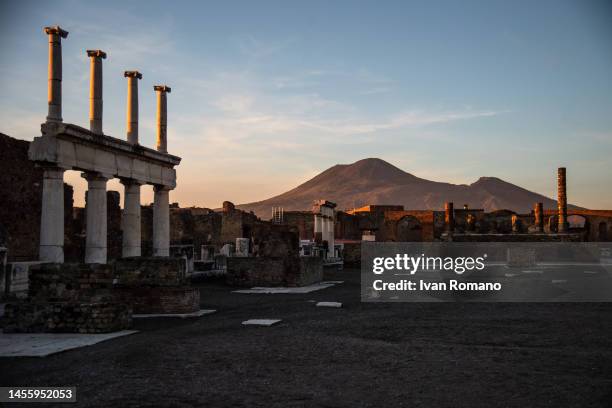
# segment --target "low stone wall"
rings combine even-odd
[[[112,265],[88,264],[64,264],[40,263],[30,265],[26,274],[27,284],[27,297],[23,300],[10,303],[5,306],[4,332],[50,332],[103,333],[126,329],[131,326],[131,305],[120,302],[113,290],[113,281],[114,271]]]
[[[197,312],[200,308],[200,290],[197,288],[184,286],[176,287],[161,286],[159,287],[143,287],[117,288],[115,291],[125,303],[131,305],[134,314],[177,314]]]
[[[188,286],[188,278],[186,272],[184,259],[155,257],[150,258],[140,257],[122,259],[115,262],[115,272],[114,293],[124,302],[132,306],[134,313],[139,314],[175,314],[190,313],[200,310],[200,293],[199,289]]]
[[[23,303],[9,304],[5,305],[4,328],[4,333],[33,332],[70,333],[104,333],[122,330],[130,328],[132,324],[132,314],[131,309],[127,304],[113,303],[82,303],[60,302],[34,303],[24,302]]]
[[[323,262],[321,258],[315,257],[251,257],[247,258],[239,257],[233,257],[227,258],[227,268],[226,281],[229,285],[245,287],[258,286],[287,286],[291,287],[308,285],[322,280],[323,274]]]
[[[112,265],[96,264],[60,264],[45,263],[30,266],[28,298],[31,302],[87,302],[112,301],[113,270]]]
[[[114,263],[115,279],[115,284],[121,286],[177,286],[184,285],[187,281],[187,277],[184,260],[177,258],[153,257],[135,257],[131,258],[123,258],[118,260]]]

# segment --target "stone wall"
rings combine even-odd
[[[130,307],[125,304],[108,302],[104,303],[78,303],[56,302],[47,302],[45,303],[33,303],[7,304],[5,308],[5,322],[3,330],[5,333],[28,332],[73,333],[105,333],[123,330],[132,326],[132,313]]]
[[[200,310],[200,289],[186,286],[135,287],[126,288],[116,288],[115,291],[122,300],[131,305],[134,314],[176,314],[191,313]]]
[[[227,271],[226,280],[229,285],[245,287],[262,286],[282,286],[295,287],[308,285],[322,280],[323,274],[323,262],[321,258],[315,257],[304,257],[294,256],[292,257],[257,257],[241,258],[235,257],[227,259]]]
[[[135,257],[122,259],[115,262],[114,267],[115,271],[114,292],[122,302],[129,304],[137,314],[169,314],[190,313],[200,310],[200,289],[190,287],[185,269],[184,260],[176,258],[149,258]]]
[[[28,277],[28,295],[25,300],[8,303],[5,307],[4,332],[62,332],[103,333],[131,328],[131,305],[121,301],[113,290],[113,280],[114,270],[112,265],[89,264],[44,264],[30,265]]]

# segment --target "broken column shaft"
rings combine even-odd
[[[454,231],[454,211],[453,202],[446,202],[445,205],[445,226],[446,232],[451,233]]]
[[[48,111],[47,122],[62,122],[62,97],[61,93],[62,71],[62,62],[61,39],[68,37],[68,32],[57,26],[45,27],[45,32],[48,36],[49,42],[48,71]]]
[[[158,85],[153,87],[157,94],[157,138],[156,147],[159,152],[167,153],[167,93],[171,92],[171,88],[165,85]]]
[[[535,204],[534,209],[535,225],[537,232],[543,233],[544,229],[543,210],[543,202],[539,202]]]
[[[90,90],[89,97],[90,107],[89,112],[90,130],[96,134],[103,134],[102,122],[103,116],[103,82],[102,59],[106,59],[106,53],[100,50],[87,50],[87,54],[90,58]]]
[[[558,233],[564,233],[568,231],[567,212],[567,206],[566,183],[566,168],[560,167],[558,170],[557,178],[558,184]]]
[[[126,121],[127,137],[128,142],[132,144],[138,144],[139,135],[138,134],[138,80],[142,78],[142,74],[137,71],[124,71],[124,77],[128,78],[127,99]]]

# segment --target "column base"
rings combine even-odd
[[[40,245],[39,250],[39,258],[41,262],[58,263],[64,263],[64,254],[63,247],[61,246],[44,245]]]

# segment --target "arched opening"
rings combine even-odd
[[[398,242],[418,242],[422,241],[422,226],[420,222],[416,217],[410,216],[405,216],[397,222],[396,229],[396,236]]]
[[[584,229],[587,225],[587,218],[581,215],[569,215],[567,221],[568,219],[569,228],[572,229]]]

